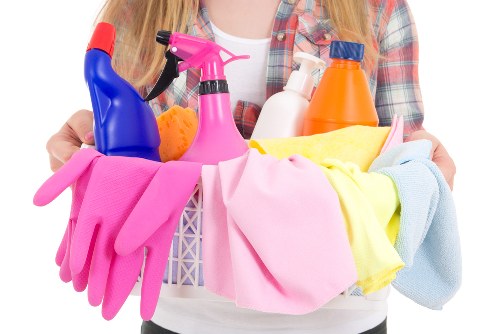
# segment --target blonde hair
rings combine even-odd
[[[152,36],[160,29],[186,33],[189,22],[195,19],[199,8],[199,0],[107,0],[98,16],[98,20],[114,24],[117,28],[117,42],[113,64],[117,71],[137,88],[141,90],[155,78],[161,70],[164,59],[164,47],[158,44]],[[366,0],[320,0],[322,5],[336,30],[341,40],[353,41],[365,44],[366,59],[369,63],[373,62],[377,55],[372,39],[371,25]]]
[[[322,4],[326,11],[327,17],[330,18],[332,26],[336,29],[340,40],[356,42],[364,44],[365,48],[365,55],[364,60],[366,67],[371,68],[378,57],[378,49],[375,45],[373,37],[372,23],[367,0],[321,0]]]

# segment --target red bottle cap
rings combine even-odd
[[[97,25],[92,36],[87,48],[87,51],[94,49],[98,49],[103,51],[107,53],[111,57],[112,57],[114,49],[115,36],[116,34],[114,26],[111,24],[103,22],[97,23]]]

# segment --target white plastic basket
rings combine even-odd
[[[201,179],[196,186],[179,220],[170,251],[167,265],[163,279],[163,283],[169,285],[185,285],[197,287],[203,286],[202,247],[202,216],[203,200]]]

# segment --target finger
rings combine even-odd
[[[73,286],[75,290],[75,291],[80,292],[84,291],[86,288],[88,284],[92,255],[94,253],[96,237],[97,235],[98,234],[94,233],[89,250],[86,261],[83,268],[80,273],[77,274],[73,276]]]
[[[456,166],[453,160],[447,151],[443,144],[440,143],[437,147],[431,160],[438,166],[450,187],[450,189],[453,189],[453,184],[454,176],[456,173]]]
[[[104,296],[109,273],[110,265],[115,254],[112,244],[109,239],[108,233],[99,230],[98,232],[94,250],[92,256],[92,260],[89,274],[88,289],[88,301],[93,306],[97,306],[101,304]]]
[[[72,278],[72,276],[70,268],[70,261],[71,237],[73,233],[74,224],[71,222],[72,223],[68,224],[67,233],[65,252],[64,256],[61,263],[59,274],[61,280],[66,283],[70,282]]]
[[[454,177],[451,177],[446,180],[449,186],[451,191],[453,191],[454,181]]]
[[[187,162],[171,161],[162,165],[153,178],[151,182],[123,225],[115,241],[115,251],[121,255],[127,255],[134,251],[144,244],[159,227],[170,218],[171,215],[180,207],[184,207],[188,201],[191,194],[198,181],[201,171],[201,164]]]
[[[54,157],[55,156],[50,155],[49,157],[50,167],[53,173],[57,172],[64,164],[64,163]]]
[[[64,134],[59,133],[51,137],[51,138],[47,143],[47,150],[54,163],[58,162],[63,164],[70,160],[73,155],[80,150],[81,144],[79,141]]]
[[[449,171],[449,167],[443,167],[443,166],[436,163],[436,164],[440,170],[446,182],[449,186],[450,190],[453,190],[454,177],[454,173],[452,173]]]
[[[456,172],[456,168],[454,163],[452,159],[446,154],[447,155],[434,156],[433,161],[438,167],[446,181],[450,187],[450,189],[453,189],[453,186],[454,176]]]
[[[159,296],[170,249],[174,233],[176,229],[182,210],[174,215],[167,223],[161,226],[147,243],[149,245],[145,265],[144,274],[141,292],[141,317],[146,321],[151,319],[155,311]]]
[[[70,231],[70,226],[72,223],[71,219],[70,221],[69,221],[62,239],[57,251],[55,260],[57,265],[60,267],[66,254],[67,245]]]
[[[98,234],[99,230],[97,226],[100,222],[100,218],[86,214],[84,206],[83,207],[74,231],[71,242],[71,249],[70,268],[73,275],[80,273],[82,271],[91,249],[94,234]]]
[[[406,142],[420,140],[429,140],[432,144],[432,148],[430,153],[431,157],[433,156],[436,149],[440,143],[438,139],[434,136],[425,130],[417,130],[413,132],[407,137],[406,137],[404,141]]]
[[[93,115],[92,111],[86,110],[80,110],[69,118],[66,124],[73,135],[74,135],[78,138],[80,142],[90,145],[94,145],[93,126]]]
[[[60,170],[45,181],[35,194],[33,201],[36,206],[44,206],[51,202],[80,177],[87,169],[95,158],[102,156],[102,154],[92,149],[84,149],[76,153],[73,158],[64,165]]]
[[[124,304],[138,279],[144,259],[144,250],[141,248],[127,256],[123,256],[115,255],[112,261],[102,307],[102,314],[105,320],[110,320],[114,318]]]
[[[67,254],[63,260],[61,264],[59,272],[59,276],[62,281],[66,283],[70,282],[72,278],[72,275],[70,270],[69,261],[70,255],[69,257],[69,252],[68,250]]]

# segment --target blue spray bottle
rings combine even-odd
[[[160,139],[157,124],[153,111],[133,87],[113,70],[111,63],[114,48],[115,34],[115,29],[113,25],[106,23],[99,23],[96,27],[87,49],[85,60],[85,77],[90,93],[94,115],[94,133],[96,149],[103,154],[113,156],[121,156],[138,157],[161,162],[158,150]]]

